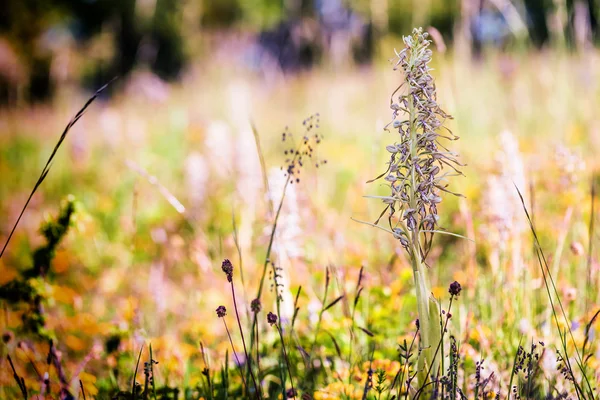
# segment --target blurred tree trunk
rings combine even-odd
[[[554,46],[561,47],[566,46],[565,29],[567,22],[567,4],[566,0],[553,0],[554,9],[546,14],[548,19],[547,24],[550,34],[551,41]]]
[[[184,38],[182,37],[183,27],[183,5],[181,1],[165,0],[157,0],[153,12],[152,28],[150,31],[150,39],[155,49],[156,55],[152,64],[153,69],[162,79],[173,79],[178,77],[185,64],[186,56],[184,49]]]
[[[574,4],[574,14],[573,19],[575,43],[578,50],[583,51],[587,49],[592,43],[592,30],[590,14],[588,6],[583,0],[577,0]]]
[[[462,56],[470,57],[473,44],[473,40],[471,28],[472,21],[479,11],[481,4],[481,0],[461,0],[461,8],[457,26],[455,29],[454,38],[454,44],[456,52]]]
[[[137,28],[139,24],[135,17],[136,5],[136,0],[122,0],[120,20],[121,24],[119,33],[117,36],[118,75],[125,76],[132,70],[137,58],[137,52],[141,38],[141,36]]]
[[[371,17],[374,28],[378,35],[384,35],[388,32],[389,16],[389,7],[388,0],[371,0],[370,9],[371,7]]]

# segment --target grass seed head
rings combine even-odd
[[[221,305],[216,309],[216,313],[219,318],[223,318],[226,314],[226,310],[225,306]]]
[[[257,298],[251,301],[251,308],[252,312],[256,313],[260,312],[262,308],[261,304],[260,299]]]
[[[460,293],[462,289],[461,284],[456,281],[452,282],[449,287],[449,292],[451,295],[452,296],[458,296]]]
[[[222,263],[222,269],[225,274],[226,274],[228,282],[232,282],[233,274],[233,267],[231,263],[228,259],[224,259]]]
[[[267,316],[267,322],[272,326],[277,323],[277,315],[271,312],[269,312]]]

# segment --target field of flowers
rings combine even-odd
[[[504,54],[492,52],[479,59],[461,53],[439,51],[433,46],[432,74],[436,83],[438,105],[454,118],[442,122],[459,139],[448,142],[465,176],[449,176],[447,190],[436,203],[437,234],[423,233],[427,256],[419,258],[431,295],[440,301],[440,316],[427,320],[444,338],[418,351],[425,337],[419,290],[415,289],[414,255],[404,233],[388,232],[390,184],[390,153],[401,154],[398,124],[387,125],[406,107],[396,104],[405,75],[385,58],[366,68],[324,68],[270,81],[220,59],[194,67],[181,82],[167,85],[140,71],[127,81],[114,81],[115,94],[97,98],[67,134],[0,260],[0,398],[216,398],[388,399],[393,398],[599,398],[600,376],[600,270],[597,229],[600,137],[600,54],[594,49],[581,53],[547,51]],[[66,86],[51,104],[0,110],[0,246],[4,244],[65,126],[90,95]],[[423,370],[436,365],[441,379],[423,390]],[[410,225],[411,208],[396,208],[393,219]],[[390,59],[404,48],[404,43],[382,43]]]

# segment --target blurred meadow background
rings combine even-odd
[[[414,396],[402,380],[391,390],[398,372],[411,369],[401,355],[416,334],[417,307],[411,264],[399,241],[384,232],[352,220],[375,222],[385,207],[380,201],[363,197],[389,193],[384,181],[366,182],[385,172],[389,158],[386,146],[398,141],[397,132],[384,129],[391,120],[390,98],[404,78],[389,60],[405,46],[401,38],[420,26],[431,35],[438,103],[455,118],[446,125],[461,139],[450,144],[460,155],[464,176],[451,179],[449,189],[465,197],[445,195],[439,207],[440,227],[473,240],[437,234],[427,258],[432,293],[447,308],[450,282],[459,281],[463,292],[454,300],[447,332],[455,338],[460,362],[457,380],[467,398],[598,398],[600,375],[600,270],[597,233],[600,135],[600,3],[596,0],[253,0],[31,0],[6,2],[0,12],[0,244],[4,245],[64,127],[98,87],[117,77],[70,130],[0,259],[0,398],[218,398],[247,398],[227,334],[214,309],[223,304],[228,308],[227,323],[239,355],[244,356],[229,285],[220,265],[224,259],[231,260],[241,323],[248,341],[252,324],[251,308],[264,268],[268,271],[261,300],[259,354],[265,398],[363,399]],[[286,185],[290,138],[300,141],[307,132],[321,138],[295,181]],[[282,382],[279,334],[267,324],[266,313],[277,310],[276,297],[281,296],[279,318],[296,393]],[[557,289],[548,295],[530,227],[516,188],[521,191]],[[570,328],[566,348],[585,357],[583,371],[566,372],[561,336]],[[582,397],[572,381],[583,381],[585,374],[595,395]],[[553,321],[559,297],[567,318]],[[148,376],[157,388],[148,396]],[[275,229],[274,221],[285,189]]]

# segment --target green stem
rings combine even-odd
[[[275,236],[278,220],[281,212],[287,189],[288,185],[290,181],[289,175],[285,183],[283,190],[281,199],[278,206],[273,225],[270,237],[262,273],[256,297],[259,301],[263,290],[265,278],[267,273],[268,266]],[[250,351],[252,354],[252,346],[254,345],[255,337],[255,330],[258,330],[257,323],[258,313],[254,313],[251,329],[251,341],[250,339],[251,347]]]
[[[419,249],[413,247],[411,255],[411,261],[416,292],[418,313],[419,317],[420,343],[420,349],[418,359],[419,385],[425,384],[427,380],[427,370],[431,367],[434,372],[436,370],[436,366],[432,364],[432,349],[433,345],[431,331],[436,328],[431,318],[429,298],[430,289],[426,277],[423,264],[420,260]]]

